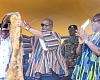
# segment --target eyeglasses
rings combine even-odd
[[[44,24],[42,22],[41,26],[43,27],[44,26],[48,27],[47,26],[53,25],[51,24]]]
[[[100,19],[94,19],[90,21],[95,22],[96,22],[100,21]]]

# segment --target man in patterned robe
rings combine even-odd
[[[79,32],[77,32],[79,37],[79,42],[76,52],[79,56],[75,67],[74,70],[72,77],[72,80],[100,80],[100,13],[96,14],[93,18],[91,22],[92,28],[92,30],[94,33],[88,36],[86,31],[82,29],[81,28]]]
[[[66,66],[65,63],[65,62],[61,54],[61,48],[60,50],[61,44],[60,46],[61,40],[60,36],[57,32],[53,31],[53,21],[49,18],[45,18],[41,24],[42,29],[41,31],[36,29],[32,28],[30,24],[24,21],[20,20],[17,23],[18,26],[20,26],[30,32],[35,35],[35,39],[33,47],[33,51],[30,58],[29,63],[29,67],[27,71],[26,75],[30,77],[34,77],[34,73],[39,72],[43,74],[48,73],[49,73],[49,69],[51,69],[55,72],[57,73],[55,74],[64,74],[68,75],[68,71]]]

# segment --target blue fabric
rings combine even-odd
[[[100,75],[100,57],[95,54],[87,45],[88,44],[83,44],[81,55],[79,57],[74,70],[72,76],[72,80],[100,80],[100,77],[99,79]],[[91,35],[89,38],[91,42],[98,46],[99,50],[100,48],[100,33],[96,35]]]

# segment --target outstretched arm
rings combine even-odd
[[[43,39],[43,36],[41,31],[33,28],[31,26],[28,22],[20,20],[18,20],[17,23],[17,25],[27,30],[34,35],[42,39]]]

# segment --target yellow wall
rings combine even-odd
[[[56,31],[60,33],[62,37],[63,36],[69,35],[67,30],[68,26],[72,24],[76,24],[79,28],[87,19],[92,19],[92,18],[95,14],[100,12],[100,1],[98,0],[27,0],[29,1],[25,0],[0,0],[0,18],[1,20],[4,15],[5,14],[9,12],[20,12],[21,15],[23,20],[25,20],[32,24],[33,28],[40,29],[41,29],[41,26],[40,25],[42,21],[45,17],[51,17],[49,18],[53,19],[54,23],[54,31]],[[92,33],[91,28],[90,24],[87,30],[88,34]],[[23,29],[23,34],[30,35],[31,35],[30,33],[24,30]]]

